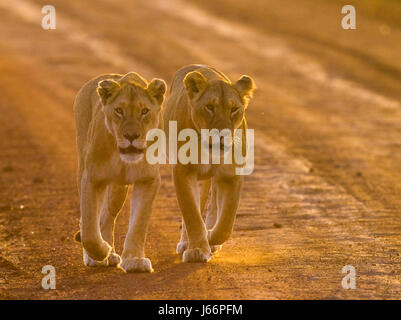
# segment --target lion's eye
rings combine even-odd
[[[148,114],[150,110],[147,108],[143,108],[145,109],[142,109],[141,113],[143,116]]]
[[[122,108],[118,107],[116,108],[115,108],[114,112],[115,110],[115,113],[119,116],[123,116],[124,113]]]
[[[209,104],[210,105],[207,105],[205,106],[207,110],[208,111],[212,113],[214,112],[214,106]]]
[[[239,109],[239,107],[235,107],[231,108],[231,114],[235,114]]]

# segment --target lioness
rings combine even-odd
[[[150,260],[145,257],[144,250],[145,238],[154,200],[160,184],[159,166],[147,164],[145,154],[147,146],[146,137],[148,130],[159,127],[161,108],[165,95],[166,85],[162,79],[154,79],[149,83],[137,73],[129,73],[123,76],[116,74],[103,75],[91,80],[80,89],[74,102],[78,155],[78,186],[81,210],[80,232],[76,236],[76,240],[81,241],[84,249],[84,263],[88,266],[106,265],[117,266],[121,263],[121,268],[127,272],[153,272]],[[115,251],[114,244],[114,226],[116,218],[125,201],[128,185],[135,184],[131,200],[131,211],[129,229],[125,240],[122,261]]]
[[[221,246],[231,235],[242,187],[243,177],[235,174],[235,164],[183,164],[179,162],[173,166],[173,177],[178,201],[183,217],[181,239],[177,246],[177,254],[183,254],[182,258],[184,262],[206,262],[211,258],[211,251],[219,250]],[[175,74],[165,108],[163,117],[165,130],[169,129],[169,121],[177,121],[177,131],[188,128],[196,130],[200,139],[202,129],[227,129],[232,132],[236,129],[246,129],[245,112],[254,89],[254,82],[250,77],[243,75],[236,83],[232,83],[224,74],[208,66],[196,65],[189,65],[181,69]],[[201,214],[204,209],[209,190],[212,184],[212,197],[208,210],[205,225]],[[205,180],[202,189],[201,196],[198,188],[198,180]],[[200,140],[197,145],[203,145]],[[222,143],[220,138],[219,148]],[[235,144],[235,140],[231,142]]]

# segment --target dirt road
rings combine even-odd
[[[357,2],[357,30],[342,30],[341,4],[335,1],[299,0],[268,1],[247,2],[236,0],[206,1],[161,0],[145,1],[51,1],[57,11],[57,30],[45,31],[40,27],[42,0],[16,0],[0,3],[0,241],[0,299],[228,299],[401,298],[401,59],[401,26],[398,19],[401,9],[399,2],[365,0]],[[182,264],[175,252],[180,230],[180,216],[168,166],[162,170],[162,186],[152,217],[147,244],[147,253],[156,271],[152,274],[125,274],[119,269],[87,268],[83,265],[81,248],[71,239],[79,224],[79,202],[75,183],[76,155],[72,105],[77,90],[89,79],[101,73],[137,71],[149,79],[158,76],[170,81],[177,68],[189,63],[201,63],[216,66],[234,79],[245,73],[254,77],[258,90],[248,111],[250,127],[255,129],[255,172],[247,177],[233,236],[218,255],[207,264]],[[43,265],[54,265],[57,273],[57,290],[44,291],[41,286]],[[346,265],[355,266],[357,274],[357,290],[344,290],[341,285],[342,269]],[[118,220],[117,247],[120,252],[128,223],[128,209],[126,205]]]

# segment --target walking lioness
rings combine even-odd
[[[173,176],[178,201],[183,217],[181,240],[177,246],[177,253],[183,254],[183,262],[205,262],[210,259],[211,251],[217,250],[231,235],[241,192],[243,180],[242,175],[236,175],[236,164],[198,164],[190,163],[184,164],[179,161],[173,166]],[[197,145],[202,146],[201,135],[202,129],[216,129],[220,131],[227,129],[232,133],[236,129],[246,129],[245,112],[254,89],[253,80],[247,76],[242,76],[236,83],[232,83],[224,74],[210,67],[199,65],[191,65],[182,68],[175,74],[165,108],[163,117],[165,130],[168,130],[170,121],[177,121],[177,132],[186,129],[192,129],[198,133]],[[205,224],[201,215],[209,192],[212,185],[211,200],[208,210]],[[205,180],[201,194],[198,189],[198,180]],[[220,150],[224,151],[223,140],[220,136],[218,142]],[[232,138],[231,144],[239,142]],[[241,145],[245,145],[245,141],[241,141]],[[225,154],[221,151],[220,158]],[[238,140],[244,140],[243,136]]]
[[[76,236],[77,240],[82,242],[84,249],[84,263],[89,266],[104,265],[117,266],[121,263],[121,268],[128,272],[152,272],[151,260],[145,258],[144,247],[147,229],[154,199],[158,191],[160,183],[159,169],[157,165],[151,165],[146,161],[145,156],[147,146],[146,135],[149,130],[159,126],[162,105],[166,89],[164,80],[154,79],[149,83],[136,73],[129,73],[123,76],[115,74],[103,75],[91,80],[83,86],[77,95],[74,105],[77,137],[78,159],[78,186],[81,212],[80,231]],[[131,211],[129,228],[125,241],[121,260],[114,248],[114,228],[115,220],[126,198],[127,186],[134,184],[131,202]]]

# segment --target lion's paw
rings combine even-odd
[[[108,262],[108,266],[111,267],[117,267],[121,262],[121,257],[117,254],[113,252],[114,253],[111,253],[107,260]]]
[[[121,259],[119,255],[113,252],[112,252],[108,258],[100,262],[97,261],[93,259],[89,256],[85,250],[84,251],[83,257],[84,261],[84,264],[89,267],[115,267],[119,265],[121,261]]]
[[[95,260],[90,257],[89,256],[85,250],[84,251],[83,257],[84,263],[85,265],[89,267],[103,267],[107,266],[107,259],[101,262],[99,262]]]
[[[223,245],[212,245],[210,246],[211,250],[212,253],[216,253],[221,250],[222,246]]]
[[[92,259],[97,261],[102,262],[108,258],[108,257],[112,252],[112,247],[105,241],[100,242],[94,241],[83,241],[82,243],[84,248],[87,253]]]
[[[197,262],[206,262],[210,260],[211,256],[210,252],[205,253],[205,251],[200,248],[195,248],[193,249],[188,249],[184,251],[182,259],[184,263]]]
[[[154,271],[153,270],[151,262],[148,258],[142,258],[132,257],[134,258],[123,259],[120,266],[124,271],[128,273],[135,272],[146,272],[150,273]]]
[[[183,254],[186,249],[187,251],[188,246],[188,242],[184,241],[182,241],[178,243],[177,246],[176,250],[177,254],[181,255]]]

